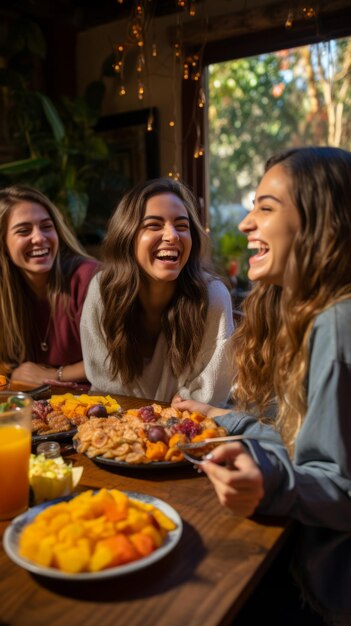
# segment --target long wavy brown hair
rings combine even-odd
[[[206,234],[199,220],[196,200],[192,193],[185,185],[178,181],[160,178],[139,184],[124,196],[118,205],[110,221],[103,249],[104,268],[101,277],[100,287],[103,306],[102,325],[105,333],[108,351],[111,362],[111,372],[113,376],[121,375],[124,384],[141,375],[143,368],[143,358],[137,338],[142,324],[142,310],[138,298],[141,281],[141,272],[135,257],[135,239],[145,211],[147,201],[152,197],[160,194],[171,193],[179,197],[187,211],[189,216],[192,245],[189,259],[178,278],[175,294],[162,315],[162,328],[168,344],[169,352],[168,358],[173,372],[177,375],[193,364],[200,348],[204,332],[208,303],[207,278],[205,272],[204,249]]]
[[[351,297],[351,154],[341,149],[325,147],[307,147],[285,151],[269,159],[266,165],[266,171],[278,163],[282,166],[290,178],[294,203],[300,215],[301,226],[294,240],[285,270],[284,284],[289,286],[283,288],[258,282],[244,303],[244,316],[233,337],[235,384],[235,399],[239,408],[258,413],[263,421],[271,402],[278,400],[278,417],[275,422],[291,452],[306,412],[306,381],[308,370],[308,341],[315,318],[319,313],[340,300]]]
[[[52,308],[56,306],[59,298],[63,305],[67,303],[70,293],[70,277],[76,267],[88,256],[66,224],[60,212],[50,200],[41,192],[28,186],[18,185],[0,189],[0,348],[0,366],[6,370],[8,364],[16,365],[33,358],[31,351],[31,339],[36,331],[30,304],[35,296],[23,277],[20,271],[10,258],[7,251],[6,240],[8,218],[12,208],[17,204],[24,201],[36,203],[45,208],[54,223],[59,239],[59,249],[48,279],[47,296]]]

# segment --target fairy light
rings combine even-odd
[[[169,122],[169,127],[173,128],[174,126],[175,128],[175,122],[172,118]]]
[[[206,103],[206,99],[204,91],[202,87],[199,89],[198,102],[198,107],[200,108],[204,108]]]
[[[201,142],[201,131],[199,123],[197,123],[196,126],[196,139],[193,156],[194,156],[194,159],[197,159],[203,156],[205,151],[203,146]]]
[[[138,98],[139,100],[143,100],[144,96],[144,86],[142,82],[140,80],[138,83]]]
[[[126,90],[124,85],[122,85],[124,84],[120,85],[118,94],[120,95],[118,96],[122,96],[126,95]]]
[[[193,155],[196,160],[204,155],[204,146],[200,144],[199,138],[198,137],[195,146]]]
[[[285,28],[287,29],[291,29],[293,25],[293,21],[294,17],[293,11],[290,9],[289,9],[287,17],[285,23]]]
[[[149,132],[153,131],[154,122],[154,118],[152,110],[150,110],[147,121],[147,131]]]
[[[189,16],[194,17],[196,14],[196,9],[195,0],[189,0],[188,9]]]
[[[312,4],[305,4],[307,5],[298,8],[294,8],[290,5],[285,23],[285,29],[291,29],[295,20],[303,18],[306,19],[311,19],[317,17],[318,9]]]
[[[113,70],[117,73],[121,73],[123,68],[123,66],[124,46],[121,44],[116,44],[114,47],[115,62],[112,66]]]
[[[180,173],[177,168],[176,163],[173,167],[173,170],[170,170],[168,173],[168,177],[172,179],[177,181],[180,180]]]
[[[137,60],[137,62],[136,69],[139,74],[143,71],[145,63],[145,59],[143,54],[139,54]]]
[[[151,51],[152,57],[157,57],[157,46],[155,42],[153,42],[151,47]]]
[[[310,18],[316,17],[316,11],[314,7],[310,5],[308,6],[306,6],[302,9],[304,17],[307,19],[312,19]]]
[[[181,56],[181,46],[179,42],[176,42],[174,45],[175,56],[176,58],[180,58]]]

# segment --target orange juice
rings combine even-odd
[[[4,425],[0,425],[0,519],[9,519],[14,517],[23,511],[28,507],[29,487],[29,461],[31,445],[31,436],[29,430],[19,425],[13,424],[8,424]]]

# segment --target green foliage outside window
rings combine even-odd
[[[280,150],[301,145],[333,145],[351,149],[351,39],[344,39],[212,65],[209,69],[209,135],[210,225],[215,258],[218,264],[227,269],[230,258],[239,258],[241,278],[246,275],[247,259],[246,239],[237,231],[238,213],[229,214],[228,207],[238,204],[250,209],[256,186],[262,175],[266,159]]]

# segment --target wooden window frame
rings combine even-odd
[[[334,13],[320,14],[317,19],[305,20],[294,23],[291,29],[282,27],[263,30],[258,32],[251,31],[244,35],[208,42],[203,51],[202,65],[203,69],[212,64],[305,45],[351,36],[351,8],[347,7]],[[198,91],[198,82],[184,79],[182,91],[182,104],[183,136],[187,137],[183,145],[182,160],[183,179],[187,182],[199,199],[200,203],[200,215],[202,222],[206,227],[208,212],[208,197],[207,173],[208,161],[205,155],[195,160],[193,155],[196,137],[196,123],[200,127],[201,136],[205,137],[207,108],[200,109],[197,105],[196,98]],[[189,47],[186,51],[186,55],[194,53],[194,48]],[[205,78],[208,72],[203,72]]]

